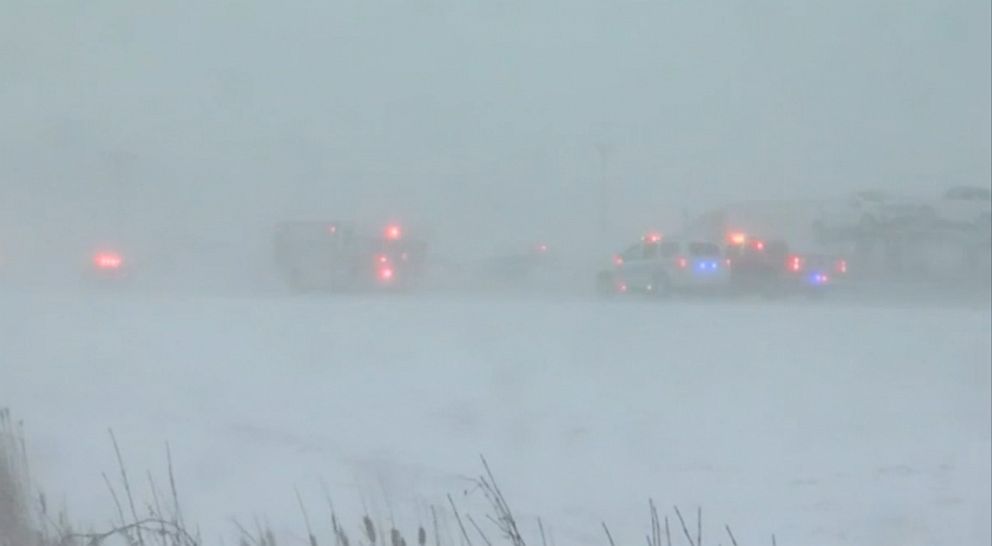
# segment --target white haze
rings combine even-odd
[[[182,242],[212,231],[228,238],[268,228],[275,220],[298,217],[396,217],[430,226],[442,242],[599,238],[604,208],[610,236],[597,241],[598,250],[624,235],[733,199],[826,197],[865,187],[935,193],[951,184],[987,184],[990,178],[990,107],[989,6],[987,2],[726,2],[709,6],[686,2],[389,1],[385,2],[47,2],[7,0],[0,18],[0,154],[3,221],[31,233],[135,230]],[[604,170],[600,149],[606,151],[607,203],[602,203]]]

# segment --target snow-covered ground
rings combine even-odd
[[[426,503],[442,505],[448,492],[470,507],[465,477],[479,473],[478,454],[486,454],[519,518],[529,525],[541,514],[553,529],[557,544],[603,544],[599,521],[608,521],[620,544],[638,543],[648,530],[646,500],[653,496],[662,506],[703,507],[705,543],[727,542],[721,524],[730,523],[741,544],[767,543],[773,531],[782,545],[876,545],[990,544],[990,467],[990,314],[989,307],[778,302],[685,302],[660,305],[630,301],[426,297],[264,298],[153,297],[118,294],[6,294],[0,294],[0,402],[26,420],[35,479],[79,521],[108,522],[115,512],[100,474],[117,472],[106,428],[113,427],[135,482],[144,495],[147,469],[164,482],[166,440],[171,444],[184,511],[198,521],[209,539],[234,532],[229,517],[265,516],[283,533],[304,534],[293,490],[299,487],[319,531],[327,532],[319,483],[325,480],[339,509],[355,524],[364,504],[384,518],[390,512],[407,527],[424,520]]]

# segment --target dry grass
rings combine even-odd
[[[0,409],[0,546],[199,546],[204,543],[183,517],[169,450],[167,446],[168,483],[166,488],[158,487],[151,475],[147,475],[151,499],[137,499],[116,437],[110,432],[119,474],[113,479],[103,476],[113,503],[116,523],[102,531],[76,532],[62,512],[53,519],[42,495],[34,495],[31,485],[22,426],[12,421],[8,411]],[[528,542],[545,546],[556,546],[553,535],[546,533],[544,521],[538,520],[536,541],[525,536],[487,461],[481,458],[483,473],[474,479],[472,493],[483,500],[485,508],[475,515],[460,508],[449,494],[447,507],[430,505],[431,530],[419,525],[413,533],[406,534],[391,524],[385,527],[367,513],[361,517],[357,533],[349,534],[324,488],[332,532],[326,541],[316,535],[311,524],[311,512],[296,492],[305,539],[287,542],[294,545],[303,542],[311,546],[331,545],[336,546],[473,546],[527,546]],[[679,536],[671,530],[668,516],[661,517],[654,502],[649,500],[650,532],[645,535],[648,546],[670,546],[674,545],[703,546],[702,510],[697,508],[694,535],[678,506],[672,508],[683,533]],[[234,520],[235,543],[241,546],[279,546],[271,528],[256,521],[251,530]],[[604,546],[616,546],[606,522],[600,522],[604,535]],[[737,546],[737,540],[728,524],[720,529],[727,532],[724,542]],[[440,513],[444,522],[457,522],[455,532],[438,522]]]
[[[30,517],[33,513],[29,499],[31,490],[22,425],[13,421],[8,410],[0,408],[0,546],[19,546],[39,543],[34,529],[37,527]]]

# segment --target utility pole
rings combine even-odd
[[[109,173],[108,188],[110,192],[108,203],[112,203],[113,215],[111,228],[115,233],[114,237],[119,237],[122,232],[134,228],[128,224],[130,208],[134,206],[132,195],[137,157],[131,152],[119,150],[108,153],[107,160],[109,167]]]

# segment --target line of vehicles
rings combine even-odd
[[[953,262],[957,268],[975,266],[979,277],[989,270],[990,239],[989,192],[980,188],[955,188],[946,192],[941,205],[915,203],[878,192],[859,192],[846,201],[816,204],[812,212],[799,212],[798,223],[772,228],[768,218],[785,216],[781,202],[770,210],[735,216],[724,209],[705,214],[673,236],[652,230],[613,256],[611,266],[595,273],[595,290],[603,296],[642,295],[663,299],[687,294],[728,296],[749,295],[778,298],[797,295],[819,297],[839,286],[870,278],[895,279],[900,268],[923,272],[930,249],[945,252],[937,261]],[[424,288],[425,284],[441,288],[524,289],[547,290],[565,285],[566,278],[587,275],[580,262],[567,262],[546,242],[534,243],[522,250],[445,268],[439,266],[440,260],[427,261],[427,243],[421,239],[410,238],[394,223],[379,231],[361,230],[352,224],[337,222],[295,222],[280,224],[276,229],[275,259],[288,286],[299,291],[317,290],[340,291]],[[871,269],[876,256],[885,267]],[[947,259],[947,249],[960,253]]]
[[[758,294],[768,298],[793,295],[820,296],[836,287],[858,281],[941,280],[947,284],[976,280],[987,287],[992,270],[989,259],[992,252],[992,192],[983,187],[956,187],[945,191],[938,200],[914,200],[877,191],[858,192],[843,200],[791,207],[798,211],[791,220],[784,204],[730,206],[702,215],[673,238],[651,231],[613,257],[612,267],[599,271],[595,282],[600,295],[638,294],[661,298],[687,293],[721,295]]]
[[[818,296],[848,275],[847,258],[819,253],[799,253],[791,251],[785,240],[766,240],[741,232],[729,232],[723,244],[704,240],[680,238],[670,239],[657,232],[651,232],[613,258],[613,267],[599,273],[596,280],[598,292],[603,295],[640,294],[662,299],[686,293],[718,295],[756,294],[766,297],[780,297],[797,294]]]
[[[962,273],[971,279],[989,279],[992,227],[990,220],[991,191],[984,188],[963,187],[948,189],[937,202],[914,201],[874,191],[855,193],[845,200],[809,204],[804,209],[796,204],[768,202],[765,209],[730,205],[702,214],[675,233],[648,232],[613,255],[609,267],[599,267],[584,258],[571,260],[555,246],[540,240],[485,259],[469,259],[466,255],[447,260],[428,253],[429,245],[424,235],[394,222],[370,226],[343,220],[278,222],[271,231],[270,249],[265,253],[276,278],[292,292],[387,292],[425,289],[501,291],[505,290],[564,291],[589,290],[590,283],[601,296],[640,295],[663,299],[688,294],[730,296],[751,294],[771,298],[799,295],[818,297],[842,285],[852,286],[866,280],[885,281],[925,272],[957,282]],[[169,276],[172,270],[195,276],[194,267],[216,277],[262,269],[256,258],[231,259],[222,247],[212,246],[194,260],[150,254],[132,255],[119,245],[105,245],[94,249],[85,268],[85,280],[97,285],[122,286],[136,277]],[[179,244],[180,252],[191,252],[191,246]]]

